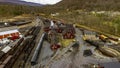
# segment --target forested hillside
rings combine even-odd
[[[67,9],[65,8],[72,9],[84,9],[90,11],[91,11],[95,10],[93,11],[98,10],[111,10],[118,11],[119,10],[120,12],[120,0],[64,0],[54,6],[54,8],[57,7],[63,9]]]
[[[3,17],[8,16],[12,16],[10,15],[14,16],[24,14],[30,14],[39,13],[41,11],[40,7],[35,6],[37,7],[33,6],[19,5],[12,3],[0,3],[0,17],[5,16]]]
[[[46,13],[51,13],[63,11],[70,9],[68,10],[75,10],[80,9],[88,11],[100,11],[98,10],[102,11],[100,10],[113,11],[120,11],[120,0],[64,0],[55,5],[49,6],[51,5],[43,6],[41,7],[40,5],[39,7],[37,6],[38,7],[33,6],[17,5],[18,4],[6,3],[0,3],[0,15],[4,15],[2,16],[9,15],[17,15],[25,13],[35,13],[39,12]]]
[[[82,25],[95,29],[102,31],[100,32],[105,32],[111,34],[117,35],[120,36],[120,11],[119,13],[120,9],[120,0],[64,0],[55,5],[38,6],[34,7],[36,6],[31,6],[19,5],[7,3],[0,3],[0,17],[6,16],[5,17],[13,15],[11,16],[14,16],[24,14],[34,14],[41,13],[49,15],[45,17],[49,17],[51,13],[59,13],[59,15],[53,18],[61,19],[67,22],[68,23],[77,23],[81,25]],[[93,14],[92,12],[93,10]],[[104,12],[101,12],[102,11]]]

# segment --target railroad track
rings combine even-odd
[[[21,38],[20,41],[19,40],[16,44],[12,44],[15,45],[9,50],[10,51],[4,54],[5,53],[1,53],[3,54],[0,60],[1,64],[0,62],[0,68],[14,68],[14,67],[15,64],[17,66],[17,67],[15,67],[16,68],[20,67],[18,66],[16,64],[14,63],[19,63],[19,61],[21,66],[22,64],[22,68],[25,66],[26,62],[27,61],[30,54],[33,49],[36,42],[37,41],[35,41],[38,34],[41,28],[41,26],[35,26],[26,31],[24,35],[25,37],[26,38]],[[24,61],[20,59],[23,58],[24,60]]]

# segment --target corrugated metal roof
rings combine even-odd
[[[8,31],[13,30],[19,29],[16,27],[18,26],[14,26],[12,27],[8,27],[0,28],[0,32]]]
[[[14,33],[19,32],[17,29],[16,30],[12,30],[1,32],[0,31],[0,35],[2,35]]]
[[[9,46],[7,46],[0,51],[3,51],[5,53],[6,53],[12,48]]]

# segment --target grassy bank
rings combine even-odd
[[[63,13],[59,13],[59,15],[50,17],[54,19],[58,19],[62,20],[67,23],[77,23],[77,24],[85,26],[90,28],[93,29],[99,30],[99,31],[114,35],[119,36],[120,36],[120,27],[119,29],[120,25],[120,13],[118,12],[107,11],[93,12],[87,12],[79,10],[74,10],[76,11],[68,11]]]

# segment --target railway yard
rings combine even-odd
[[[14,33],[11,34],[10,30],[14,30],[12,29],[7,30],[8,34],[4,33],[6,32],[1,32],[0,37],[0,68],[120,68],[120,39],[104,35],[100,33],[89,30],[82,28],[76,27],[78,26],[74,24],[70,24],[54,20],[46,19],[41,19],[40,17],[36,17],[36,18],[33,22],[29,21],[16,23],[12,23],[12,25],[13,26],[1,24],[5,26],[0,26],[0,28],[12,28],[12,26],[21,27],[23,25],[32,24],[26,27],[25,26],[21,28],[15,28],[19,31],[17,33],[13,31]],[[6,40],[7,38],[7,42]],[[5,39],[5,43],[4,41]]]

